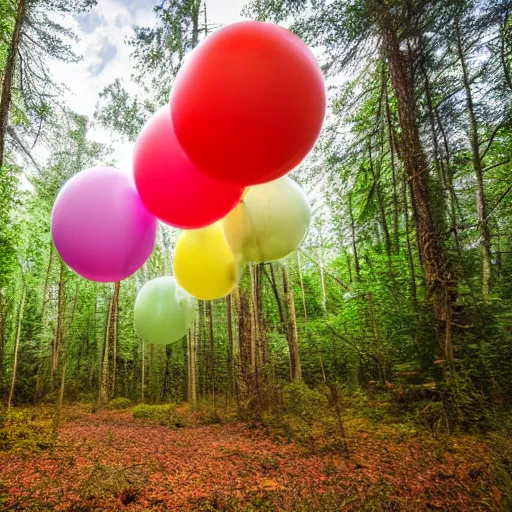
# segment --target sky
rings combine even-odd
[[[153,6],[158,0],[98,0],[98,5],[86,14],[67,18],[64,23],[74,29],[79,39],[75,49],[76,53],[83,56],[83,60],[77,64],[50,62],[50,68],[56,80],[65,84],[68,88],[65,99],[69,107],[79,113],[92,118],[99,92],[118,77],[131,93],[137,94],[137,86],[130,82],[132,63],[130,56],[130,49],[125,43],[125,39],[133,34],[133,26],[153,26],[156,21],[153,11]],[[243,7],[250,0],[207,0],[207,9],[209,21],[215,24],[227,24],[242,20],[240,13]],[[116,142],[113,147],[113,157],[117,162],[117,166],[126,171],[131,173],[131,165],[133,144]],[[90,138],[107,144],[116,139],[115,135],[95,126],[89,134]]]

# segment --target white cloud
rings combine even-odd
[[[153,10],[153,2],[146,0],[99,0],[98,5],[89,12],[73,18],[69,17],[64,21],[79,35],[79,41],[75,46],[76,53],[83,56],[83,60],[77,64],[50,62],[51,70],[56,80],[65,84],[70,89],[65,98],[69,108],[92,119],[99,92],[116,78],[120,78],[125,88],[133,94],[137,94],[137,86],[129,80],[133,70],[133,62],[130,56],[131,50],[124,40],[133,35],[133,26],[150,26],[156,22]],[[248,0],[208,0],[207,7],[209,21],[215,24],[227,24],[242,20],[240,12]],[[108,144],[112,144],[114,151],[113,155],[119,167],[131,172],[133,144],[116,142],[112,143],[113,135],[102,129],[96,128],[89,133],[92,139]]]

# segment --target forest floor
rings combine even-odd
[[[345,418],[349,455],[342,449],[329,449],[327,445],[306,446],[277,439],[268,428],[234,422],[205,425],[193,422],[184,428],[171,428],[149,419],[134,418],[130,410],[101,410],[92,414],[90,406],[70,406],[65,409],[57,443],[52,446],[27,447],[22,445],[0,453],[0,510],[53,511],[144,511],[149,510],[196,511],[323,511],[360,510],[419,511],[506,510],[493,463],[493,453],[485,439],[475,436],[433,436],[406,423],[376,423],[355,414]],[[27,426],[38,414],[30,409],[32,416],[24,422]]]

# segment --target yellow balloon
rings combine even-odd
[[[238,282],[240,265],[236,259],[226,240],[222,224],[218,222],[204,228],[194,230],[182,231],[176,244],[173,261],[174,275],[179,285],[191,295],[202,300],[212,300],[224,297],[229,294]]]

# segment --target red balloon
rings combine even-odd
[[[319,134],[325,114],[326,101],[324,80],[318,64],[306,44],[299,38],[285,29],[269,23],[248,21],[233,24],[218,30],[203,41],[191,54],[179,72],[170,99],[172,118],[177,137],[188,156],[201,170],[213,177],[242,185],[253,185],[277,179],[299,164],[312,148]]]
[[[136,187],[146,208],[158,218],[164,222],[181,229],[192,229],[204,227],[222,218],[238,204],[244,190],[241,186],[220,181],[204,174],[191,162],[181,147],[174,132],[168,104],[156,112],[145,125],[138,137],[135,145],[133,167]]]

